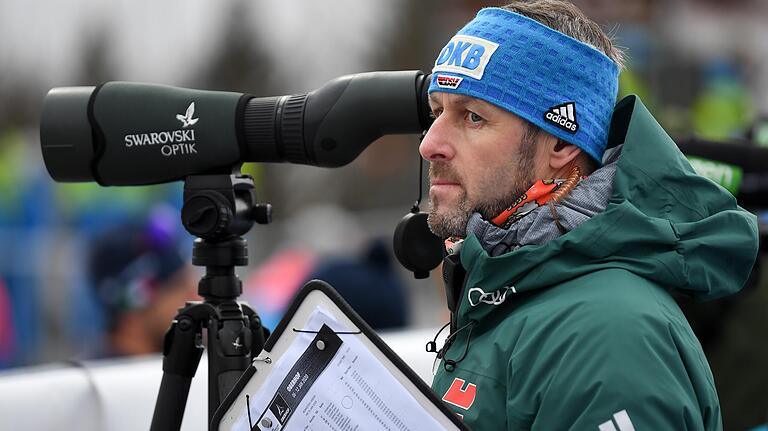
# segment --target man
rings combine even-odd
[[[105,356],[141,355],[161,352],[164,336],[178,310],[187,301],[199,299],[196,294],[198,280],[181,247],[188,244],[182,244],[161,217],[150,217],[146,224],[126,224],[105,232],[97,238],[91,250],[89,262],[89,273],[98,301],[103,308],[108,331]]]
[[[722,429],[722,422],[713,378],[699,344],[669,292],[675,290],[702,299],[713,299],[738,291],[747,278],[758,251],[756,218],[739,207],[727,191],[697,174],[636,96],[630,96],[614,106],[622,54],[602,31],[569,2],[550,0],[530,0],[482,10],[438,54],[429,91],[435,120],[420,147],[421,156],[430,162],[430,229],[446,240],[448,255],[444,264],[452,331],[438,355],[441,360],[432,388],[474,430],[524,429],[639,430]]]

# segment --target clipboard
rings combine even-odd
[[[263,350],[244,373],[216,411],[211,423],[211,430],[226,431],[244,430],[263,431],[272,429],[290,431],[292,413],[304,418],[293,422],[306,420],[308,405],[314,399],[291,406],[289,402],[300,403],[305,395],[301,394],[298,402],[285,392],[286,388],[294,391],[305,382],[309,391],[314,382],[310,372],[291,373],[302,363],[303,369],[320,369],[324,366],[338,366],[346,355],[340,354],[342,345],[345,349],[362,344],[394,379],[406,394],[398,398],[417,407],[418,415],[427,415],[426,426],[420,426],[413,431],[430,431],[431,424],[437,424],[436,430],[470,431],[457,415],[450,411],[423,380],[385,344],[382,340],[330,285],[320,280],[312,280],[301,289],[275,330],[266,342]],[[317,325],[317,315],[327,319],[327,313],[348,331],[335,331],[325,324],[317,331],[302,330],[310,323]],[[398,411],[387,412],[387,403],[379,402],[380,411],[369,410],[371,416],[378,418],[388,414],[398,430],[413,429],[398,422]],[[356,390],[353,396],[345,396],[346,408],[370,408],[371,401],[364,400]],[[306,340],[308,335],[315,337],[295,364],[287,359],[295,353],[297,344]],[[320,404],[326,413],[337,419],[344,416],[344,408],[328,412],[333,406]],[[366,386],[365,378],[345,376],[348,380],[343,384],[350,386],[350,382]],[[361,394],[376,398],[376,388],[366,388]],[[294,365],[290,372],[285,374],[286,362]],[[314,348],[310,363],[305,361],[305,355],[310,353]],[[274,381],[282,381],[273,394]],[[268,398],[272,399],[265,406],[263,400]],[[295,407],[304,405],[303,412]],[[387,429],[382,421],[381,429]],[[319,426],[317,428],[335,428]],[[366,430],[373,428],[361,427]]]

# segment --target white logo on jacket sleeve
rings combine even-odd
[[[440,72],[452,72],[461,74],[480,80],[482,77],[485,69],[495,51],[499,46],[498,44],[481,38],[464,35],[456,35],[451,39],[441,51],[436,61],[433,69],[433,73]]]
[[[500,305],[506,300],[506,296],[509,291],[516,293],[516,290],[514,286],[505,286],[504,288],[491,292],[485,292],[481,287],[474,287],[468,290],[467,297],[471,306],[474,307],[482,303],[493,305]]]
[[[599,425],[599,431],[636,431],[632,423],[626,410],[621,410],[613,415],[613,420],[609,420]]]

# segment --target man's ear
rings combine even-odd
[[[574,145],[566,142],[556,137],[556,141],[547,146],[548,150],[547,158],[549,161],[549,168],[555,171],[558,171],[572,162],[582,153],[582,150]]]

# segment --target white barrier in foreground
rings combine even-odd
[[[132,431],[149,429],[157,393],[162,375],[161,356],[149,356],[140,358],[91,361],[79,364],[56,364],[48,366],[18,369],[0,373],[0,430],[61,430],[68,429],[82,431]],[[381,334],[384,340],[428,385],[431,381],[434,355],[425,351],[425,344],[434,337],[438,329],[422,329]],[[182,425],[184,431],[207,431],[207,361],[204,355],[192,384]]]

